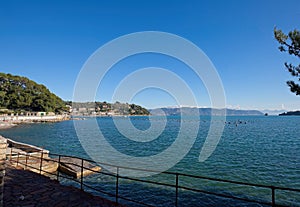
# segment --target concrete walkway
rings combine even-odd
[[[84,206],[88,207],[93,206],[107,207],[116,206],[121,206],[115,204],[115,203],[97,196],[92,195],[74,187],[65,186],[61,185],[56,181],[49,178],[30,171],[25,170],[17,169],[13,167],[9,164],[7,164],[4,182],[4,192],[3,205],[9,207],[11,206],[16,207],[20,206],[25,207],[44,207],[48,206],[55,207],[63,207],[68,206],[72,207],[79,206]]]

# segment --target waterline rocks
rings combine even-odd
[[[54,159],[49,156],[50,152],[47,150],[35,146],[14,141],[10,139],[1,138],[7,141],[6,157],[11,163],[15,167],[32,171],[41,174],[52,174],[58,171],[62,172],[75,178],[78,178],[82,176],[86,176],[100,171],[102,167],[100,167],[80,158],[65,156],[60,156]]]
[[[49,151],[35,146],[18,142],[14,141],[10,139],[7,139],[7,142],[8,146],[6,150],[6,155],[14,167],[16,167],[29,170],[40,174],[53,173],[57,171],[58,167],[58,163],[52,160],[49,156]]]
[[[7,140],[1,136],[0,137],[0,206],[3,206],[3,194],[4,184],[4,180],[6,164],[5,162],[6,158],[6,152],[7,144]]]
[[[75,178],[79,178],[82,176],[86,176],[100,171],[101,169],[101,167],[94,165],[93,164],[89,162],[78,158],[70,157],[62,157],[61,156],[59,164],[60,162],[59,168],[58,170],[62,172]]]

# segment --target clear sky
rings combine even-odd
[[[300,98],[291,93],[285,82],[291,78],[284,66],[285,60],[299,64],[299,60],[277,50],[278,45],[273,36],[273,30],[275,26],[286,32],[296,28],[300,29],[300,4],[299,0],[278,1],[274,0],[216,1],[178,1],[174,0],[166,1],[124,1],[34,1],[30,0],[22,1],[2,1],[0,3],[0,71],[17,75],[25,76],[39,83],[44,84],[53,92],[65,100],[71,100],[76,79],[84,63],[92,53],[107,42],[125,34],[144,31],[160,31],[172,33],[187,39],[195,44],[204,51],[214,64],[220,76],[224,86],[228,107],[247,109],[283,109],[292,110],[300,108]],[[185,79],[196,95],[198,106],[210,106],[207,94],[202,87],[181,65],[164,57],[147,54],[140,58],[136,57],[124,61],[114,67],[100,87],[97,99],[103,101],[109,101],[116,85],[130,72],[141,67],[149,67],[153,66],[167,68]],[[174,99],[162,91],[149,89],[137,95],[132,101],[149,108],[174,105]]]

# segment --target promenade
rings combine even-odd
[[[96,196],[90,194],[74,187],[60,185],[58,181],[52,180],[45,176],[29,171],[25,170],[17,169],[13,167],[8,163],[6,169],[4,181],[4,189],[3,206],[11,207],[47,207],[45,206],[54,207],[63,207],[67,206],[74,207],[78,206],[87,207],[97,206],[98,207],[122,206],[103,198]]]

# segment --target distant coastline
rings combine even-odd
[[[279,116],[300,116],[300,111],[291,111],[287,112],[279,114]]]

